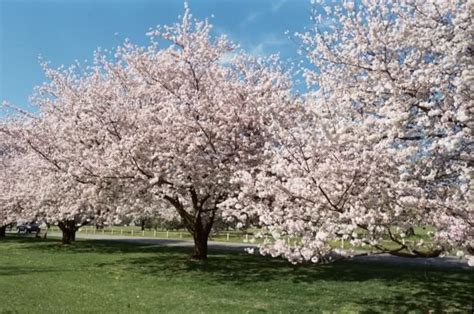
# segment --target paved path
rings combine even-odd
[[[452,256],[432,258],[406,258],[394,256],[387,254],[377,254],[379,255],[359,256],[352,259],[354,260],[368,262],[373,262],[390,264],[395,265],[416,265],[443,268],[457,268],[474,269],[467,265],[466,261]],[[120,236],[93,234],[77,233],[75,237],[83,239],[100,240],[115,241],[142,244],[147,244],[164,246],[187,247],[193,247],[194,244],[192,240],[186,239],[166,239],[145,237],[133,236]],[[257,245],[253,244],[225,242],[209,241],[209,249],[232,251],[244,253],[246,248],[257,248]],[[48,235],[55,237],[61,236],[61,233],[51,232]]]
[[[165,246],[188,247],[193,247],[194,245],[193,240],[189,239],[169,239],[149,237],[135,236],[121,236],[97,234],[93,234],[81,233],[77,232],[76,237],[81,239],[102,240],[125,242],[131,243],[146,244],[160,245]],[[209,241],[208,244],[209,248],[211,249],[242,252],[247,248],[257,248],[257,245],[244,243],[225,242],[213,241]],[[62,235],[57,232],[49,232],[47,236],[59,237]]]

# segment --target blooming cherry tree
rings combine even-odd
[[[95,218],[99,215],[110,222],[120,216],[141,217],[154,211],[173,219],[177,214],[194,238],[195,246],[194,258],[206,259],[208,237],[219,211],[218,204],[226,200],[236,187],[231,180],[236,171],[253,167],[263,158],[268,136],[267,126],[271,124],[271,113],[289,99],[291,83],[276,57],[257,59],[238,52],[236,46],[223,37],[214,38],[211,34],[212,26],[206,21],[195,21],[186,7],[182,23],[150,30],[151,44],[147,47],[140,47],[127,42],[116,50],[113,56],[97,52],[94,65],[89,68],[52,69],[45,63],[45,72],[52,81],[39,88],[35,100],[41,111],[40,118],[25,119],[35,127],[20,129],[16,134],[26,146],[58,173],[61,178],[48,178],[55,187],[53,194],[60,199],[66,189],[76,201],[72,213],[90,212]],[[235,51],[235,56],[229,61],[228,54]],[[168,46],[159,46],[162,41],[170,42]],[[170,207],[175,215],[169,214]]]
[[[409,1],[405,2],[367,1],[357,2],[343,1],[335,4],[315,3],[314,30],[298,35],[302,43],[302,51],[315,67],[304,72],[307,82],[312,90],[294,110],[292,119],[276,119],[275,143],[269,151],[274,160],[254,172],[243,171],[235,180],[243,186],[242,192],[225,204],[230,208],[237,208],[236,215],[246,207],[249,216],[257,216],[261,225],[272,238],[263,244],[261,251],[274,256],[283,255],[292,262],[325,261],[335,253],[354,255],[355,251],[334,249],[334,244],[344,240],[355,247],[368,246],[374,252],[410,257],[435,257],[453,248],[462,248],[468,256],[474,254],[472,179],[473,75],[472,19],[474,7],[470,1]],[[427,236],[417,236],[418,226],[427,228]]]

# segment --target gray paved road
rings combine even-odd
[[[407,265],[417,265],[444,268],[459,268],[474,269],[467,265],[466,261],[452,256],[432,258],[405,258],[393,256],[386,254],[380,254],[378,255],[360,256],[353,258],[354,260],[367,262],[388,263],[386,264],[398,265],[402,264]],[[141,244],[147,244],[167,246],[188,247],[193,247],[193,241],[186,239],[165,239],[142,237],[118,236],[95,234],[91,234],[77,233],[77,238],[85,239],[98,240],[116,241]],[[209,249],[245,252],[245,248],[257,248],[257,246],[252,244],[209,241]],[[59,237],[61,234],[52,232],[48,235],[55,237]]]
[[[146,244],[150,244],[166,246],[189,247],[193,247],[194,245],[193,241],[189,239],[167,239],[146,237],[134,236],[127,236],[94,234],[76,233],[76,237],[82,239],[101,240],[105,240],[125,242],[133,243]],[[245,248],[256,248],[257,246],[252,244],[225,242],[209,241],[209,247],[210,249],[238,251],[244,252]],[[60,237],[60,233],[54,232],[50,232],[47,236]]]

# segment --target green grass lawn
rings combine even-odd
[[[189,249],[174,248],[101,241],[79,241],[71,246],[62,246],[55,240],[43,240],[10,236],[0,240],[0,313],[76,313],[80,312],[109,313],[135,313],[139,312],[168,313],[191,313],[266,312],[297,313],[326,311],[341,312],[359,311],[370,312],[418,312],[459,310],[468,314],[472,309],[472,299],[474,285],[473,270],[455,270],[437,269],[425,266],[398,266],[347,261],[326,265],[294,266],[283,260],[243,254],[211,251],[209,261],[197,262],[188,260]]]

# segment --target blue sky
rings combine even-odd
[[[38,62],[38,55],[51,62],[53,66],[68,65],[76,60],[83,61],[91,58],[94,50],[98,47],[109,49],[115,47],[128,38],[133,42],[145,45],[149,41],[145,34],[152,26],[174,23],[183,11],[183,1],[179,0],[0,0],[0,101],[7,100],[17,106],[27,108],[28,99],[34,87],[45,80]],[[215,27],[216,33],[224,33],[250,53],[261,55],[279,52],[284,59],[301,60],[296,52],[298,47],[284,34],[287,29],[290,33],[301,31],[309,25],[310,0],[189,0],[193,16],[200,18],[215,16],[210,20]]]

